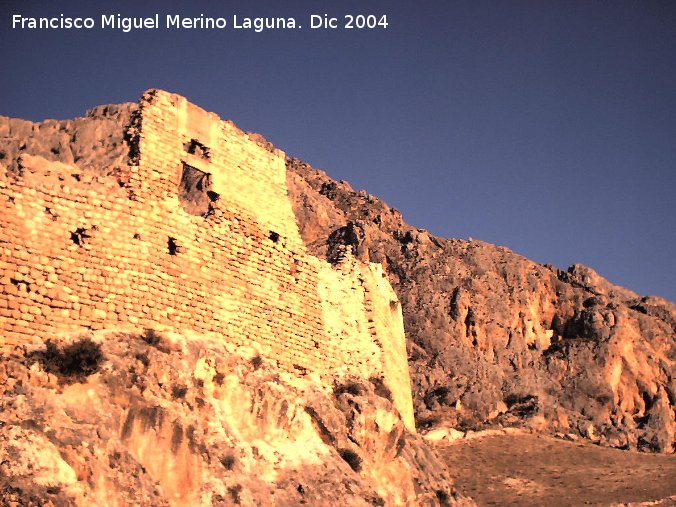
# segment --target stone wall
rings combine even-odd
[[[170,330],[220,336],[239,345],[249,345],[293,375],[316,373],[331,379],[345,374],[384,378],[407,425],[413,429],[413,416],[401,314],[398,301],[381,272],[348,256],[336,267],[307,254],[287,195],[284,153],[268,146],[177,95],[154,90],[145,93],[126,135],[130,148],[129,160],[107,175],[81,169],[76,162],[64,163],[19,149],[15,160],[0,162],[17,170],[0,170],[0,327],[3,347],[89,329]],[[5,129],[5,144],[13,142],[11,129]]]

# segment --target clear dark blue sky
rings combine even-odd
[[[614,282],[642,293],[676,298],[676,1],[513,0],[423,1],[204,1],[152,0],[118,1],[0,0],[0,49],[3,63],[0,84],[0,114],[34,120],[75,117],[97,104],[137,100],[144,89],[157,87],[176,92],[248,130],[260,132],[283,150],[378,196],[403,212],[408,222],[442,236],[479,239],[506,246],[537,261],[565,268],[576,261],[589,265]],[[89,16],[118,12],[128,16],[177,13],[214,16],[296,16],[304,26],[310,13],[342,15],[349,13],[387,14],[389,25],[385,31],[313,31],[306,29],[257,33],[241,31],[150,31],[125,34],[118,31],[12,31],[11,14]]]

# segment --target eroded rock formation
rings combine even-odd
[[[394,409],[384,385],[358,379],[346,379],[328,387],[313,380],[286,374],[260,357],[254,350],[207,338],[151,332],[139,335],[100,331],[90,337],[51,342],[47,350],[18,347],[0,360],[0,504],[23,506],[69,505],[208,506],[245,505],[470,505],[453,495],[449,474],[421,437],[408,431]]]
[[[642,297],[605,280],[589,268],[576,264],[566,271],[533,262],[505,248],[478,241],[440,238],[406,224],[399,212],[365,191],[354,191],[347,182],[339,182],[295,159],[288,159],[287,179],[303,238],[315,254],[331,259],[337,247],[348,248],[361,260],[382,263],[402,304],[412,379],[417,424],[421,428],[443,425],[471,429],[493,426],[526,426],[539,431],[581,436],[609,446],[674,453],[676,427],[673,408],[676,401],[674,362],[676,351],[676,305],[659,297]]]
[[[482,242],[440,238],[407,225],[399,212],[375,198],[285,155],[256,134],[248,134],[174,95],[151,90],[138,105],[102,106],[78,120],[36,123],[0,118],[0,196],[4,210],[0,243],[0,305],[2,401],[0,459],[2,495],[20,505],[54,504],[227,505],[335,505],[462,504],[450,489],[449,475],[414,429],[440,429],[475,430],[490,427],[518,426],[618,447],[670,453],[674,451],[676,386],[674,375],[676,305],[657,297],[642,297],[607,282],[590,269],[576,264],[566,271],[532,262],[504,248]],[[105,328],[94,335],[95,349],[64,349],[80,335]],[[402,311],[408,351],[408,370],[403,348]],[[51,346],[43,341],[64,334]]]

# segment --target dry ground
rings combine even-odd
[[[676,456],[640,453],[600,447],[587,443],[570,442],[543,436],[526,434],[490,436],[446,444],[438,443],[436,449],[440,456],[448,465],[460,492],[475,499],[479,506],[539,506],[553,507],[595,505],[603,506],[618,505],[633,505],[676,506]]]

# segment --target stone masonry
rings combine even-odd
[[[79,167],[76,161],[62,161],[29,152],[24,141],[13,159],[1,158],[0,177],[0,344],[3,349],[60,334],[102,329],[175,331],[219,336],[236,344],[249,346],[293,375],[315,373],[328,380],[346,375],[383,378],[409,429],[414,428],[409,375],[400,305],[380,266],[356,261],[349,253],[334,266],[307,253],[287,193],[284,154],[176,95],[152,89],[144,94],[124,137],[129,149],[124,161],[110,174],[97,174]],[[18,131],[8,118],[0,118],[0,148],[21,142],[28,133]],[[32,124],[30,135],[37,135],[41,124]]]

